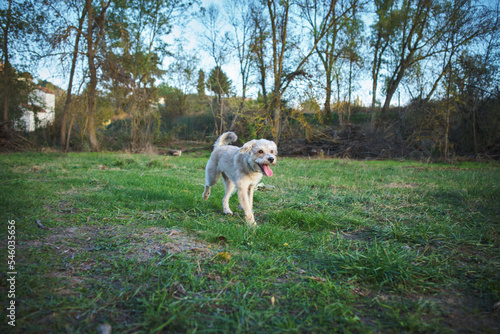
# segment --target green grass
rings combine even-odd
[[[262,181],[275,188],[261,188],[255,195],[254,206],[258,229],[247,228],[235,196],[230,200],[235,216],[222,215],[223,184],[216,185],[208,202],[202,200],[204,168],[209,152],[177,157],[107,153],[84,154],[28,153],[0,155],[0,210],[4,228],[1,234],[1,274],[7,274],[7,221],[16,220],[16,328],[11,328],[3,318],[0,329],[24,333],[95,332],[99,324],[108,323],[119,333],[182,332],[247,332],[256,333],[285,332],[498,332],[500,315],[492,307],[500,298],[499,243],[500,219],[500,164],[494,163],[423,164],[415,162],[330,160],[281,158],[274,170],[275,175]],[[7,296],[7,279],[1,279],[2,296]],[[49,230],[37,228],[36,218]]]

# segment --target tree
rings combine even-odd
[[[165,83],[161,83],[158,88],[159,92],[158,94],[164,99],[163,113],[162,117],[169,118],[173,118],[180,115],[184,113],[187,108],[186,104],[187,100],[187,96],[177,87],[173,87]]]
[[[431,22],[434,17],[439,15],[434,11],[438,10],[438,6],[427,0],[421,0],[411,1],[404,1],[395,14],[400,22],[400,29],[397,34],[395,42],[391,45],[393,52],[394,64],[390,71],[386,87],[386,97],[381,112],[384,116],[389,109],[392,98],[407,70],[416,63],[430,56],[436,52],[434,47],[438,41],[439,29],[433,29],[437,26]]]
[[[257,72],[257,80],[260,86],[260,91],[264,104],[265,113],[267,114],[269,110],[268,94],[266,85],[267,75],[270,65],[267,58],[268,46],[268,41],[270,36],[269,27],[269,23],[264,16],[265,14],[266,8],[260,4],[252,3],[250,10],[250,15],[252,20],[253,26],[252,39],[250,43],[250,55],[252,62],[256,68]]]
[[[345,40],[342,42],[343,46],[341,57],[347,60],[349,69],[348,70],[348,89],[347,112],[347,121],[350,122],[351,111],[351,107],[353,84],[355,80],[355,71],[354,66],[361,68],[363,65],[363,61],[360,52],[361,47],[364,42],[363,32],[363,23],[357,14],[361,8],[358,8],[357,4],[353,4],[350,8],[349,12],[352,12],[345,25]]]
[[[219,100],[224,96],[228,94],[230,90],[231,82],[228,78],[226,74],[220,69],[222,68],[215,66],[211,71],[208,79],[206,84],[209,89],[216,94]]]
[[[69,77],[65,101],[62,112],[60,133],[59,140],[60,148],[69,145],[68,137],[71,130],[68,126],[68,120],[70,112],[71,101],[73,97],[73,88],[77,66],[77,62],[81,54],[81,50],[85,50],[86,46],[80,45],[82,40],[86,40],[84,36],[84,26],[87,15],[87,6],[82,4],[80,0],[55,0],[40,2],[45,15],[53,18],[50,25],[46,27],[47,31],[46,37],[49,47],[45,52],[44,57],[51,58],[57,57],[60,65],[64,68],[66,64],[66,59],[70,58],[70,64]]]
[[[207,82],[207,86],[211,91],[215,92],[217,97],[215,101],[216,102],[215,111],[213,104],[211,104],[212,112],[215,116],[215,131],[218,136],[224,131],[225,123],[221,94],[229,92],[223,88],[224,82],[218,82],[223,79],[220,73],[223,73],[220,67],[224,64],[229,53],[229,39],[228,35],[224,33],[224,25],[220,14],[220,10],[218,6],[212,3],[206,8],[208,9],[202,8],[201,13],[201,21],[205,28],[204,42],[204,46],[209,55],[212,57],[215,64],[215,68],[211,72]],[[219,123],[217,123],[217,118],[219,119]]]
[[[458,53],[482,36],[489,34],[495,25],[495,19],[480,5],[478,1],[468,0],[450,1],[407,0],[400,2],[395,2],[393,7],[387,7],[386,4],[380,7],[380,13],[389,18],[378,22],[374,31],[381,35],[384,42],[378,45],[383,46],[388,40],[387,53],[388,74],[385,88],[386,96],[381,112],[382,117],[387,113],[394,94],[409,71],[427,61],[432,62],[440,58],[442,59],[441,71],[437,75],[437,79],[431,84],[428,99],[435,92],[439,82],[447,72],[449,66]],[[433,77],[433,72],[428,70],[423,74],[429,77]]]
[[[377,101],[378,80],[380,75],[380,72],[386,51],[392,41],[392,38],[395,34],[396,28],[398,23],[397,18],[392,11],[394,4],[394,0],[374,0],[376,18],[375,22],[372,26],[372,33],[370,43],[373,50],[373,57],[371,74],[372,86],[371,120],[373,127],[376,117],[376,113],[375,109]]]
[[[61,122],[60,145],[68,151],[69,145],[69,139],[71,128],[68,128],[68,123],[69,109],[71,104],[72,98],[73,83],[76,69],[77,60],[79,55],[80,41],[82,34],[84,21],[87,14],[85,5],[81,11],[81,13],[79,16],[78,27],[75,33],[74,47],[73,49],[69,80],[68,81],[68,87],[66,92],[66,96],[62,119]],[[68,27],[69,30],[72,27]]]
[[[37,7],[38,3],[31,1],[24,1],[19,3],[13,0],[8,0],[0,9],[0,28],[2,32],[0,35],[0,49],[2,65],[2,82],[0,83],[2,87],[2,110],[3,120],[2,127],[6,130],[8,129],[10,120],[9,114],[11,110],[19,109],[17,103],[22,93],[27,101],[29,91],[26,84],[19,81],[18,79],[20,75],[14,68],[26,70],[31,61],[37,61],[39,57],[38,53],[33,52],[40,43],[44,34],[42,30],[47,19]],[[14,63],[11,56],[15,53]],[[7,8],[2,8],[5,4]],[[19,64],[15,64],[16,60]]]
[[[232,33],[230,36],[230,42],[236,53],[241,79],[242,92],[241,93],[241,100],[238,112],[233,119],[231,129],[234,125],[239,115],[243,110],[246,97],[251,66],[251,53],[250,44],[252,40],[253,28],[252,30],[251,7],[246,0],[226,0],[225,4],[225,8],[229,23],[233,29]]]
[[[88,136],[91,150],[95,151],[99,150],[99,144],[96,136],[95,127],[95,119],[96,97],[97,91],[96,89],[98,80],[97,73],[96,60],[95,60],[97,49],[105,32],[106,12],[110,4],[109,0],[106,4],[103,0],[100,7],[96,8],[93,7],[92,0],[86,0],[87,23],[88,25],[86,34],[88,67],[90,78],[88,93],[88,103],[87,107],[88,121]]]
[[[107,54],[106,71],[106,80],[119,107],[131,114],[132,149],[142,149],[150,145],[154,124],[159,125],[159,114],[153,103],[158,100],[158,91],[156,81],[164,75],[165,71],[161,68],[163,60],[169,53],[164,37],[171,33],[173,24],[181,24],[189,17],[188,13],[196,2],[186,1],[151,0],[135,0],[131,1],[116,1],[110,16],[109,34],[110,44]]]
[[[275,143],[279,142],[281,129],[280,125],[281,119],[281,102],[283,94],[295,78],[306,74],[302,68],[314,51],[329,29],[333,26],[334,22],[333,18],[335,5],[333,1],[331,1],[318,27],[318,34],[311,47],[305,52],[300,57],[294,70],[289,71],[284,69],[291,66],[283,61],[291,58],[291,49],[288,44],[289,40],[289,27],[292,2],[288,0],[266,0],[268,14],[271,26],[272,50],[272,64],[274,79],[273,101],[274,105],[273,130],[273,136]],[[298,5],[302,8],[307,8],[310,0],[298,1]]]
[[[204,46],[209,55],[213,58],[216,67],[221,67],[225,61],[229,51],[227,35],[223,33],[223,28],[224,26],[221,19],[220,10],[217,5],[212,3],[208,7],[207,9],[203,8],[201,10],[201,21],[205,29],[205,33],[204,37],[205,41]]]
[[[342,46],[338,46],[339,33],[351,19],[353,8],[359,7],[359,0],[336,1],[324,0],[313,0],[305,3],[302,9],[302,16],[308,24],[313,41],[317,44],[315,52],[318,57],[323,68],[325,81],[324,86],[325,92],[324,115],[326,119],[331,119],[331,98],[333,90],[332,85],[335,79],[339,79],[339,73],[336,69],[337,61],[341,54]],[[325,17],[329,12],[332,2],[334,7],[330,18],[330,22],[325,21]],[[322,27],[326,24],[331,25],[322,38]]]
[[[197,92],[199,97],[204,97],[205,95],[205,74],[203,70],[201,68],[198,73],[197,88]]]
[[[195,72],[199,62],[198,57],[186,53],[183,48],[182,43],[178,43],[176,50],[172,55],[173,61],[168,67],[167,74],[170,84],[180,90],[182,103],[179,113],[182,114],[187,112],[187,95],[192,91],[195,86]]]
[[[9,88],[13,70],[12,69],[9,58],[9,38],[12,21],[12,0],[9,0],[8,8],[6,14],[4,9],[1,17],[5,17],[5,20],[2,20],[3,39],[2,43],[3,59],[3,113],[3,126],[6,131],[8,129],[9,113]]]
[[[226,74],[222,71],[220,67],[216,66],[211,71],[208,79],[206,84],[208,89],[216,94],[216,104],[218,108],[218,112],[219,124],[216,123],[216,131],[218,135],[224,132],[225,126],[225,122],[223,102],[222,97],[228,95],[230,91],[231,82],[228,78]]]
[[[440,12],[441,19],[444,23],[442,33],[439,39],[440,56],[439,64],[435,64],[438,69],[437,76],[434,76],[434,82],[430,81],[433,85],[425,84],[432,89],[429,89],[424,100],[430,100],[438,88],[441,81],[448,73],[453,65],[459,63],[461,58],[467,51],[470,45],[474,42],[478,43],[485,42],[500,31],[498,24],[498,13],[472,0],[459,0],[461,1],[445,2]],[[487,63],[489,55],[485,54]]]

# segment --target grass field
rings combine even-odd
[[[500,329],[500,306],[494,306],[500,299],[500,163],[425,164],[412,162],[280,158],[272,177],[263,179],[266,186],[256,191],[254,209],[259,228],[247,228],[235,195],[230,201],[235,216],[222,215],[223,183],[214,186],[209,201],[202,201],[204,170],[209,152],[177,157],[105,153],[86,154],[30,153],[0,155],[1,265],[2,315],[11,299],[16,303],[16,327],[9,326],[3,315],[0,332],[77,333],[95,332],[100,324],[110,324],[116,333],[180,332],[248,332],[252,333],[305,332],[397,333],[466,332],[498,333]],[[10,286],[6,280],[8,269],[7,224],[15,220],[16,247],[15,252],[15,298],[6,298]],[[36,219],[48,229],[37,228]]]

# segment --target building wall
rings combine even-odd
[[[25,130],[26,131],[31,132],[35,130],[35,123],[34,112],[33,112],[29,110],[24,110],[23,114],[21,118],[21,122],[20,123],[16,128]]]
[[[26,131],[31,132],[38,128],[46,127],[54,122],[55,116],[55,94],[46,89],[42,87],[38,87],[33,93],[31,100],[32,105],[42,108],[44,110],[35,113],[31,110],[25,109],[21,118],[21,122],[25,124],[20,124],[20,128],[22,128]]]

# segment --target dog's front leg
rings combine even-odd
[[[248,224],[255,225],[255,221],[252,209],[250,200],[249,195],[250,189],[249,191],[248,185],[244,184],[246,185],[238,185],[238,195],[240,204],[245,214],[245,217]]]
[[[233,193],[235,188],[235,184],[224,174],[223,173],[223,178],[225,186],[225,194],[223,198],[223,210],[225,214],[227,214],[232,215],[233,213],[230,208],[229,205],[229,199]]]
[[[251,184],[248,189],[248,194],[250,209],[253,213],[253,202],[254,190],[254,186],[255,185]]]

